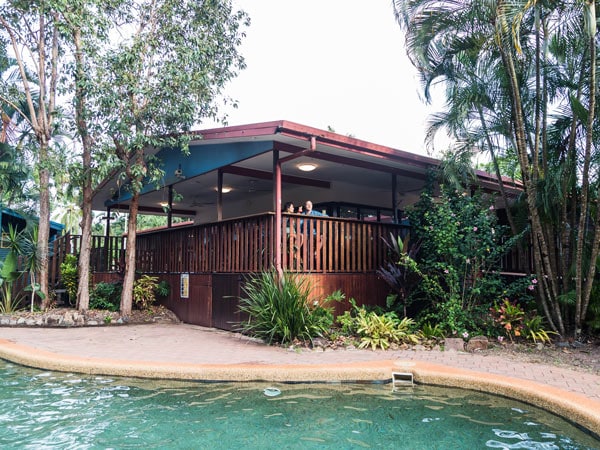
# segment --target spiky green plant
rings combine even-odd
[[[287,272],[280,278],[275,271],[267,271],[252,276],[243,288],[243,296],[240,300],[239,311],[247,316],[247,320],[240,323],[239,327],[242,332],[262,339],[269,343],[292,343],[295,339],[310,340],[327,332],[333,323],[333,315],[329,308],[324,307],[309,300],[310,286],[307,279]]]
[[[535,315],[529,319],[525,319],[523,326],[523,335],[526,339],[531,340],[535,343],[539,342],[544,344],[551,342],[550,334],[558,334],[554,332],[546,330],[543,326],[543,316]]]

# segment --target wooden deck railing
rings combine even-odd
[[[92,236],[90,262],[90,270],[93,272],[118,272],[124,268],[124,258],[126,238],[114,236],[109,237],[101,236]],[[81,235],[64,235],[53,241],[50,251],[49,270],[49,279],[51,283],[56,283],[60,277],[60,265],[64,260],[66,254],[79,254],[81,246]]]
[[[139,234],[137,238],[137,270],[146,273],[174,272],[207,273],[239,273],[258,272],[270,269],[275,262],[275,213],[259,215],[228,220],[216,223]],[[390,233],[395,236],[404,228],[398,225],[355,221],[336,218],[293,215],[284,215],[282,223],[282,264],[284,270],[300,272],[363,272],[374,271],[382,265],[387,249],[381,237],[389,239]]]
[[[259,272],[273,268],[275,260],[275,213],[268,213],[207,224],[159,230],[137,234],[136,271],[144,273],[240,273]],[[409,232],[409,227],[401,225],[359,221],[338,218],[284,214],[282,222],[282,267],[285,271],[312,273],[355,273],[376,271],[386,260],[388,249],[383,241]],[[125,237],[92,236],[91,272],[118,272],[124,270]],[[53,283],[59,279],[60,264],[66,254],[79,254],[81,235],[66,235],[53,242],[53,256],[50,261],[50,279]],[[503,269],[515,273],[520,263],[513,257],[503,260]]]

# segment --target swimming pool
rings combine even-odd
[[[450,449],[498,448],[571,449],[600,448],[600,442],[567,422],[543,410],[508,399],[465,390],[420,386],[393,391],[387,384],[298,384],[173,382],[49,372],[26,368],[0,360],[0,448],[138,448],[227,449],[240,446],[250,449],[371,448]]]

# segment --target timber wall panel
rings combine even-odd
[[[171,274],[154,274],[160,278],[168,281],[171,287],[171,292],[168,298],[160,302],[173,311],[182,322],[233,331],[238,330],[237,325],[246,318],[239,313],[239,298],[243,295],[242,286],[249,275],[233,274],[190,275],[190,299],[183,299],[179,298],[179,275]],[[310,275],[301,275],[309,278],[312,293],[309,299],[322,302],[327,296],[338,290],[342,291],[346,296],[346,300],[341,303],[333,302],[330,306],[334,307],[336,317],[352,307],[348,300],[353,297],[358,305],[371,305],[384,306],[389,289],[385,283],[374,274],[312,274]]]

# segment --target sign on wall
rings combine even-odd
[[[189,298],[189,273],[182,273],[180,276],[180,297],[183,298]]]

